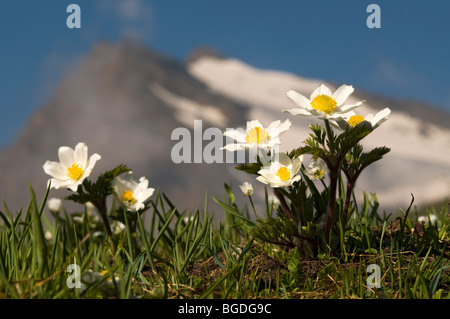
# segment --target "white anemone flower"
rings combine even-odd
[[[62,208],[62,200],[59,198],[50,198],[47,202],[48,209],[52,212],[59,212]]]
[[[327,172],[327,168],[325,162],[322,160],[318,160],[320,161],[310,163],[308,167],[309,168],[306,168],[304,172],[307,177],[312,180],[315,181],[315,180],[324,179]]]
[[[315,90],[314,90],[309,99],[294,90],[290,90],[285,94],[299,107],[283,111],[293,114],[291,115],[308,116],[316,116],[320,118],[327,119],[344,114],[362,105],[364,101],[360,101],[354,104],[348,105],[344,104],[350,95],[354,92],[354,87],[347,85],[341,85],[333,94],[328,87],[322,84]]]
[[[419,216],[418,218],[418,222],[424,224],[429,224],[427,223],[431,222],[431,224],[435,224],[435,223],[437,219],[436,215],[432,214],[429,214],[429,216]]]
[[[115,194],[119,202],[129,210],[134,212],[144,208],[145,206],[144,202],[152,195],[155,189],[148,187],[148,181],[145,177],[141,177],[138,181],[134,176],[131,171],[124,174],[115,178],[112,183]]]
[[[289,186],[295,182],[300,180],[300,176],[297,174],[300,170],[303,159],[303,155],[293,159],[291,159],[287,154],[279,153],[276,159],[263,165],[261,169],[257,172],[260,176],[257,177],[257,180],[274,188]]]
[[[342,116],[329,121],[334,126],[343,130],[345,130],[348,128],[354,127],[362,122],[369,122],[374,130],[376,128],[384,122],[388,120],[391,111],[389,108],[385,108],[375,114],[369,114],[365,116],[357,115],[353,110]]]
[[[50,180],[52,188],[58,189],[61,188],[68,188],[73,191],[76,191],[79,185],[89,176],[97,161],[101,159],[101,156],[95,153],[88,159],[88,148],[85,143],[78,143],[75,147],[75,149],[65,146],[60,147],[58,151],[59,162],[50,161],[46,161],[43,166],[44,172],[53,177]]]
[[[271,195],[268,196],[268,202],[270,206],[271,204],[273,208],[277,208],[280,204],[281,206],[280,200],[276,196],[271,194]]]
[[[245,197],[246,196],[252,196],[254,192],[253,186],[248,182],[244,182],[241,186],[240,184],[239,186]]]
[[[283,122],[279,120],[273,122],[266,128],[257,120],[248,121],[246,130],[243,133],[240,129],[228,130],[222,135],[235,139],[236,143],[229,144],[222,148],[229,151],[235,151],[249,149],[258,149],[256,148],[265,149],[272,148],[282,143],[281,142],[279,137],[290,128],[291,124],[289,119]]]

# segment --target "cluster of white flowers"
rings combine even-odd
[[[226,145],[223,149],[233,151],[251,149],[258,149],[258,155],[261,155],[262,166],[258,173],[257,180],[274,188],[290,186],[301,178],[299,174],[303,161],[303,155],[292,159],[284,153],[275,153],[274,147],[281,144],[280,135],[286,132],[292,124],[288,119],[283,123],[279,120],[272,123],[266,128],[257,120],[247,121],[247,128],[245,132],[234,130],[227,131],[224,135],[232,138],[237,142]],[[354,127],[362,122],[369,122],[374,129],[387,120],[391,112],[390,108],[385,108],[374,115],[370,114],[364,116],[358,115],[353,111],[365,102],[359,101],[353,104],[345,104],[347,100],[354,91],[354,87],[347,85],[341,85],[334,93],[326,86],[322,84],[313,91],[309,99],[296,91],[290,90],[285,94],[297,105],[297,108],[283,110],[293,115],[306,116],[312,116],[329,121],[336,128],[344,130]],[[325,179],[327,171],[325,163],[320,160],[312,163],[304,170],[304,174],[311,180]],[[253,193],[253,188],[249,189],[247,185],[241,185],[241,189],[246,197]],[[268,160],[263,156],[269,151],[273,152]]]
[[[43,167],[44,171],[53,178],[48,180],[52,188],[58,189],[61,188],[67,188],[75,192],[82,183],[91,173],[97,161],[102,157],[96,153],[88,158],[88,148],[85,143],[78,143],[74,149],[67,146],[60,147],[58,151],[59,162],[51,161],[46,161]],[[113,180],[112,185],[116,199],[128,210],[134,212],[145,208],[145,201],[154,193],[154,188],[149,188],[147,179],[143,176],[138,180],[133,176],[132,172],[122,174],[125,176],[118,176]],[[51,211],[56,212],[61,209],[62,204],[60,199],[49,199],[48,206]]]

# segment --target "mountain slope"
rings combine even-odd
[[[13,211],[26,207],[29,198],[27,184],[29,180],[40,198],[44,194],[46,182],[49,176],[44,173],[42,166],[46,160],[58,160],[57,153],[59,147],[65,145],[73,147],[81,140],[88,145],[89,154],[97,153],[103,156],[94,169],[93,176],[122,163],[127,164],[138,177],[145,175],[149,180],[151,187],[159,187],[180,207],[192,209],[203,204],[206,190],[213,194],[222,194],[223,182],[228,181],[226,171],[234,168],[224,163],[220,170],[211,165],[195,164],[173,164],[171,157],[171,148],[177,142],[171,140],[172,131],[178,127],[189,127],[189,122],[194,119],[186,117],[196,108],[195,119],[203,119],[203,129],[212,126],[224,129],[226,125],[235,126],[246,113],[246,107],[220,95],[210,93],[206,86],[194,78],[187,72],[183,64],[135,43],[124,42],[117,45],[103,43],[98,45],[88,54],[75,71],[63,81],[48,104],[37,110],[16,142],[8,149],[0,152],[1,173],[0,194]],[[66,190],[52,190],[50,196],[62,197],[71,194]]]

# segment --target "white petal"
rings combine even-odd
[[[281,121],[279,120],[277,120],[273,122],[267,127],[267,130],[275,129],[276,128],[280,125]]]
[[[354,88],[351,86],[345,85],[343,85],[337,89],[333,95],[334,98],[338,106],[339,106],[343,105],[350,95],[354,92]]]
[[[278,153],[278,160],[277,160],[281,165],[286,166],[292,165],[292,161],[290,157],[287,154],[283,153]]]
[[[377,113],[373,118],[367,118],[367,121],[370,121],[374,127],[376,127],[380,125],[387,120],[389,115],[390,115],[391,111],[389,108],[385,108]]]
[[[296,174],[297,174],[301,167],[301,165],[303,161],[303,155],[301,155],[293,160],[292,162],[291,177]]]
[[[72,166],[75,162],[74,157],[74,151],[72,148],[65,146],[63,146],[58,149],[58,155],[60,163],[65,166],[68,167]]]
[[[294,177],[290,179],[292,185],[293,182],[295,182],[299,181],[301,177],[298,175],[294,176]]]
[[[261,127],[262,129],[263,125],[257,120],[253,120],[251,121],[247,121],[247,132],[252,128],[257,127]]]
[[[350,127],[350,126],[347,121],[347,114],[345,114],[346,118],[342,117],[337,117],[330,119],[329,120],[330,124],[331,124],[335,127],[342,130],[345,130]]]
[[[335,110],[335,112],[338,113],[346,113],[350,111],[355,109],[363,104],[366,101],[362,100],[364,101],[360,101],[355,104],[351,105],[344,105],[339,107],[339,105]]]
[[[101,157],[99,154],[95,153],[89,159],[87,163],[86,167],[84,171],[83,178],[88,177],[93,169],[97,161],[101,159]]]
[[[68,179],[66,167],[61,164],[61,163],[50,161],[46,161],[43,167],[45,173],[57,179],[63,180],[67,180]]]
[[[316,90],[315,89],[311,95],[310,100],[311,102],[316,96],[321,95],[333,96],[331,91],[328,87],[323,84],[321,84]]]
[[[267,184],[268,184],[268,180],[263,176],[259,176],[255,179],[262,183]]]
[[[229,137],[233,139],[238,141],[239,142],[243,143],[245,142],[246,134],[243,133],[242,130],[226,130],[223,134],[224,136]]]
[[[286,109],[282,111],[285,112],[289,113],[293,115],[307,116],[311,116],[313,114],[308,110],[300,108],[295,108],[293,109]]]
[[[62,180],[53,178],[49,181],[51,181],[51,187],[56,189],[67,188],[71,185],[73,184],[72,180]]]
[[[295,91],[291,90],[289,90],[286,94],[296,105],[302,108],[305,108],[310,107],[310,99],[309,101],[306,97],[299,93]]]
[[[81,179],[75,183],[73,183],[67,186],[67,188],[68,188],[74,192],[76,192],[78,187],[82,182],[82,179]]]
[[[78,143],[75,148],[74,153],[74,163],[79,163],[83,169],[86,167],[88,158],[88,148],[85,143]]]
[[[227,145],[221,148],[221,150],[234,151],[244,150],[246,148],[242,145],[244,144],[230,143],[232,144],[227,144]]]
[[[292,123],[291,122],[288,118],[287,120],[282,123],[278,125],[277,130],[278,130],[278,134],[276,135],[281,135],[279,134],[286,132],[290,128]]]

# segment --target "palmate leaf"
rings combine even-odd
[[[318,124],[310,124],[309,126],[311,130],[312,130],[314,134],[310,134],[310,137],[314,140],[319,144],[324,145],[325,143],[327,134],[325,129],[323,128]]]
[[[343,156],[359,143],[362,139],[373,131],[372,125],[367,122],[362,122],[354,127],[346,130],[336,138],[337,152]]]
[[[252,228],[252,233],[255,237],[267,242],[291,245],[291,239],[294,235],[298,234],[297,226],[295,222],[288,218],[283,215],[279,215],[275,218],[271,217],[262,220],[258,218],[257,223],[253,229]]]
[[[66,197],[65,200],[71,200],[78,203],[83,204],[89,201],[94,202],[105,198],[109,195],[113,193],[112,182],[114,178],[122,174],[130,171],[130,168],[123,164],[122,164],[109,171],[105,172],[100,175],[95,183],[92,183],[90,180],[86,179],[84,181],[78,188],[76,193]]]
[[[360,157],[360,170],[361,170],[375,162],[383,158],[383,156],[390,152],[391,149],[387,147],[377,147],[372,150],[371,151],[362,153]]]
[[[363,148],[359,143],[346,155],[346,159],[343,163],[343,169],[346,175],[351,179],[355,178],[367,167],[373,163],[383,158],[383,156],[390,152],[390,148],[386,147],[377,147],[368,152],[363,152]]]
[[[262,163],[258,162],[259,163],[248,163],[240,164],[234,168],[244,171],[249,174],[252,174],[257,175],[262,166]]]

